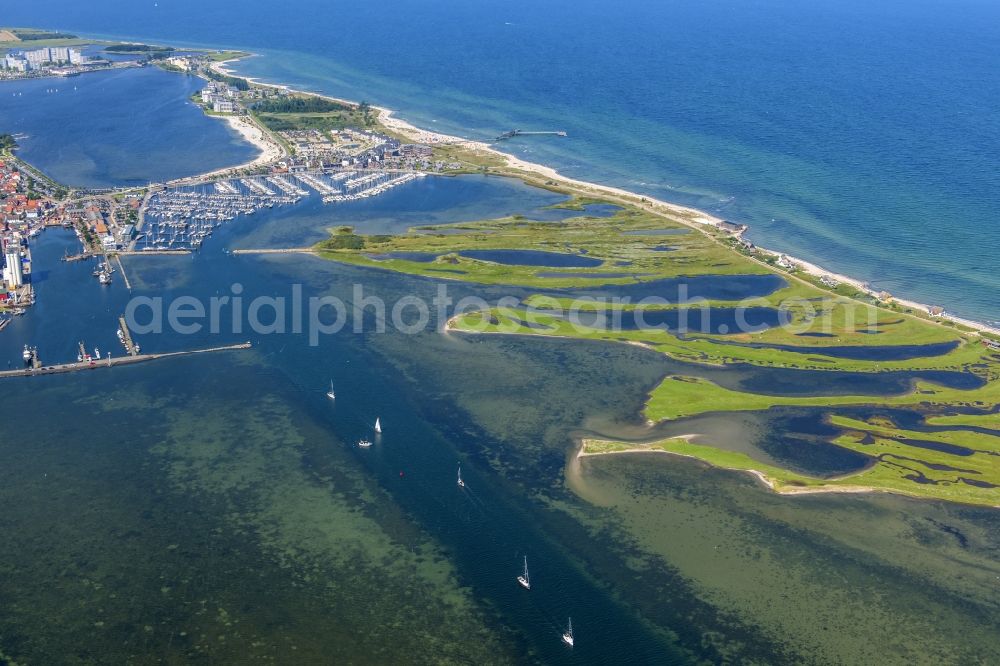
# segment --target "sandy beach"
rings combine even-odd
[[[224,168],[200,176],[202,177],[210,177],[238,170],[266,165],[277,161],[287,156],[285,149],[275,141],[252,120],[246,116],[224,115],[213,115],[209,116],[225,122],[245,140],[252,144],[260,150],[259,155],[251,161],[237,166]]]
[[[679,223],[704,231],[704,227],[718,227],[723,220],[704,211],[683,206],[620,188],[588,182],[564,176],[553,168],[524,160],[496,149],[486,143],[422,129],[396,116],[394,110],[372,105],[383,125],[409,141],[429,145],[456,145],[503,160],[507,168],[561,183],[569,184],[586,193],[629,204],[654,213],[669,215]],[[818,278],[826,278],[850,285],[873,296],[877,294],[863,281],[821,267],[815,264],[787,254],[758,246],[761,251],[776,256],[783,255],[804,272]],[[353,105],[354,101],[294,89],[288,86],[269,83],[234,72],[223,63],[215,63],[211,67],[220,74],[243,77],[254,84],[301,94],[313,95],[333,101]],[[978,332],[1000,335],[1000,329],[984,323],[957,317],[946,312],[938,317],[970,328]],[[928,313],[932,306],[893,296],[892,300],[905,307]],[[262,164],[266,162],[263,154],[253,164]]]

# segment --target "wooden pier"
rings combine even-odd
[[[0,371],[0,378],[11,377],[30,377],[54,374],[60,374],[139,363],[161,359],[207,353],[248,349],[252,347],[250,342],[240,344],[195,350],[153,354],[147,354],[78,362],[62,364],[51,366],[43,366],[13,370]]]
[[[518,129],[514,129],[503,133],[497,137],[496,136],[495,142],[499,142],[521,136],[539,136],[548,135],[562,137],[567,137],[567,132],[559,130],[560,131],[526,131]]]

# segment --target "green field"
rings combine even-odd
[[[223,50],[221,51],[210,51],[206,53],[207,57],[211,60],[217,62],[224,62],[230,60],[243,58],[249,56],[250,54],[246,52],[233,50]]]
[[[366,120],[364,116],[355,110],[347,110],[323,113],[265,113],[254,111],[252,115],[273,132],[315,129],[320,130],[339,130],[347,128],[356,128],[363,129],[372,126]]]
[[[124,43],[104,40],[82,38],[72,34],[56,31],[21,28],[0,28],[0,56],[12,50],[18,51],[49,47],[72,47],[90,45],[103,45],[107,47],[128,48]]]
[[[272,131],[314,130],[338,130],[347,128],[366,129],[374,126],[374,118],[370,108],[364,105],[352,105],[304,94],[296,94],[284,98],[264,100],[250,105],[251,111],[258,120]]]

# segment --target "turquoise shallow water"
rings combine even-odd
[[[1000,82],[994,72],[1000,57],[1000,7],[986,0],[863,2],[859,0],[728,2],[724,0],[615,3],[557,0],[484,4],[459,2],[332,5],[318,0],[298,0],[277,11],[257,2],[107,3],[93,7],[56,0],[12,6],[4,12],[10,23],[49,25],[86,32],[245,48],[265,54],[240,66],[245,73],[314,90],[386,104],[423,126],[488,140],[510,127],[568,130],[567,140],[539,138],[511,141],[504,148],[561,169],[567,174],[640,190],[750,223],[752,239],[872,282],[874,286],[981,319],[1000,320],[1000,279],[993,270],[1000,184],[994,156],[1000,152]]]

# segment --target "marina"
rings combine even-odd
[[[405,171],[350,171],[317,171],[242,178],[162,190],[151,195],[145,205],[136,236],[129,245],[127,252],[145,253],[196,250],[222,224],[238,217],[252,215],[261,210],[293,205],[308,197],[319,195],[325,204],[353,201],[373,197],[421,177],[421,173]]]

